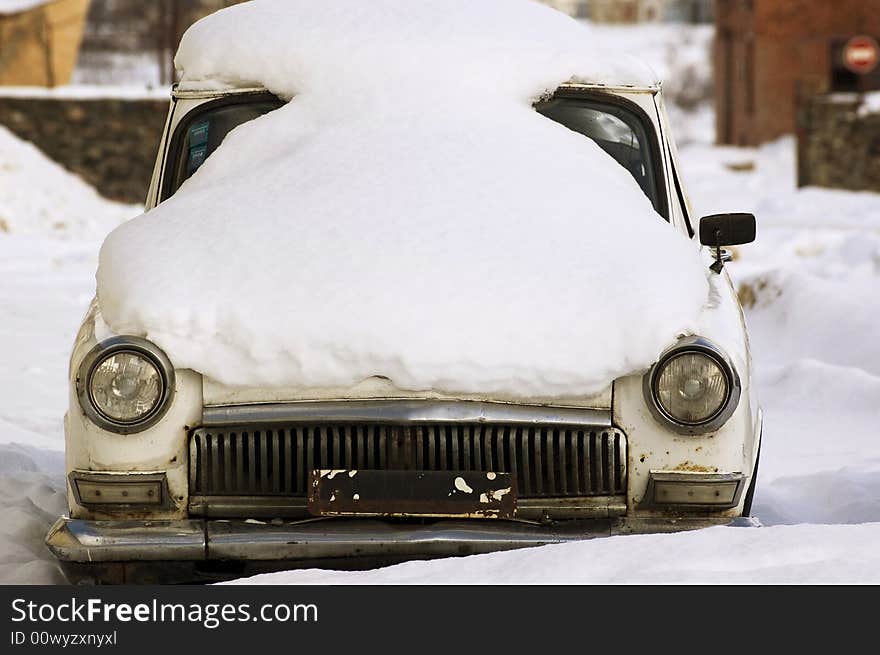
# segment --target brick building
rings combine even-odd
[[[720,144],[755,145],[795,131],[797,99],[837,91],[867,91],[880,88],[880,67],[867,74],[855,74],[844,66],[842,52],[849,39],[857,35],[865,35],[880,39],[880,0],[716,0],[715,78],[716,82],[717,138]]]

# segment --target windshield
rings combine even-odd
[[[172,140],[170,163],[163,191],[163,200],[174,194],[184,181],[193,175],[210,155],[218,148],[228,134],[236,127],[279,108],[283,103],[274,96],[265,93],[259,95],[240,98],[226,98],[205,104],[188,114],[179,125]]]
[[[559,95],[536,106],[538,112],[556,122],[593,140],[609,155],[629,172],[660,214],[665,215],[665,206],[662,195],[658,190],[659,171],[657,166],[659,162],[653,152],[653,143],[649,138],[645,120],[639,117],[635,110],[619,104],[590,98]]]
[[[645,119],[639,117],[635,110],[622,105],[589,97],[559,95],[537,105],[536,110],[546,117],[590,138],[633,176],[658,213],[666,216],[664,198],[659,192],[657,159],[653,152],[654,147],[646,127]],[[282,101],[268,93],[255,95],[221,99],[201,106],[186,116],[178,127],[172,140],[170,162],[162,195],[163,199],[170,197],[204,162],[220,145],[228,134],[236,127],[281,107]]]

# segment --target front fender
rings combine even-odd
[[[74,345],[69,367],[69,407],[65,419],[66,467],[68,475],[73,471],[136,473],[166,473],[170,504],[160,508],[138,511],[137,515],[142,518],[156,518],[179,519],[185,517],[188,500],[188,430],[200,422],[202,413],[202,376],[193,371],[176,369],[175,374],[175,389],[169,410],[156,424],[141,432],[123,435],[103,429],[93,423],[82,410],[76,389],[76,383],[80,365],[89,351],[101,341],[114,335],[103,322],[97,302],[93,300],[83,321]],[[117,512],[106,509],[87,508],[77,503],[73,490],[68,487],[68,501],[70,516],[74,518],[105,519],[134,516],[131,509]]]
[[[613,414],[615,424],[624,430],[628,437],[629,458],[628,465],[628,514],[652,516],[663,512],[644,506],[650,471],[693,473],[743,473],[748,484],[755,466],[760,436],[760,412],[755,396],[751,373],[751,356],[744,317],[729,277],[725,273],[709,274],[710,294],[694,333],[711,341],[725,352],[739,375],[742,388],[739,404],[730,419],[717,430],[701,435],[680,435],[652,414],[644,397],[643,378],[647,371],[621,378],[615,381],[613,395]],[[744,494],[734,509],[720,511],[718,515],[741,516],[745,498]]]

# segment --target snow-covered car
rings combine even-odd
[[[361,567],[409,559],[471,554],[616,534],[681,530],[734,522],[751,513],[763,419],[752,385],[748,337],[738,299],[724,268],[728,247],[754,240],[755,218],[744,213],[695,218],[688,202],[659,84],[606,73],[599,81],[568,81],[537,95],[530,111],[498,122],[502,134],[522,118],[549,144],[546,160],[532,132],[508,133],[489,147],[523,147],[530,173],[516,179],[499,159],[488,172],[472,133],[449,162],[480,164],[469,171],[482,189],[500,177],[509,191],[483,198],[464,224],[464,241],[449,242],[457,217],[421,240],[419,217],[443,198],[471,192],[458,168],[446,178],[443,164],[431,168],[417,189],[393,182],[370,197],[378,175],[418,176],[425,152],[440,160],[451,139],[438,112],[420,134],[419,103],[404,103],[393,124],[423,137],[404,148],[395,138],[360,142],[339,161],[331,161],[325,188],[320,157],[335,150],[313,140],[341,133],[338,149],[374,130],[361,116],[351,133],[315,123],[312,137],[295,136],[297,149],[313,149],[304,167],[278,158],[299,98],[273,81],[260,88],[229,79],[258,79],[236,71],[236,76],[193,75],[175,89],[143,217],[119,229],[103,248],[98,291],[72,349],[66,435],[70,513],[56,522],[46,539],[71,581],[124,582],[211,579],[262,570],[308,566]],[[522,236],[517,208],[533,196],[505,201],[560,158],[567,147],[592,162],[563,181],[605,179],[601,192],[535,194],[543,213],[532,241]],[[624,222],[637,207],[649,238],[586,219],[553,219],[580,202],[601,206],[608,220]],[[564,264],[572,289],[552,270],[569,249],[595,264],[610,247],[608,276]],[[421,259],[430,275],[397,263],[376,279],[393,251],[437,247],[439,255]],[[684,324],[654,320],[690,293],[696,309]],[[385,204],[398,221],[397,197],[407,187],[408,218],[382,230]],[[288,230],[266,230],[263,216],[280,212],[292,217]],[[513,240],[496,250],[482,238],[500,226]],[[618,282],[631,271],[644,292],[630,292]],[[189,40],[206,62],[213,40]],[[471,261],[480,273],[461,283],[461,264]],[[512,258],[511,269],[483,268],[478,260],[503,261]],[[354,207],[355,222],[344,228],[332,222]],[[232,30],[254,14],[227,12]],[[348,235],[365,216],[374,221],[367,233]],[[610,297],[601,304],[581,296],[575,287]],[[281,168],[296,192],[270,178]],[[579,378],[582,362],[596,362],[599,370]],[[217,21],[211,38],[228,48]],[[253,202],[242,201],[256,184],[263,184]],[[225,211],[225,223],[199,224]],[[233,349],[237,338],[253,349]],[[409,344],[424,341],[417,357]],[[436,289],[453,278],[448,294]],[[495,129],[488,121],[473,133]]]

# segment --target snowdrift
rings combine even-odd
[[[0,126],[0,228],[0,235],[10,234],[40,237],[46,235],[64,240],[101,238],[125,220],[142,211],[142,207],[117,204],[104,199],[84,181],[49,158],[31,143],[21,140],[6,128]]]
[[[535,113],[532,104],[567,81],[643,85],[657,82],[647,67],[594,47],[589,28],[529,0],[448,1],[260,0],[221,11],[194,25],[184,37],[177,59],[185,89],[259,84],[292,102],[236,130],[174,197],[110,234],[101,252],[97,291],[103,316],[113,331],[146,336],[165,350],[178,367],[191,368],[228,385],[347,386],[373,376],[385,376],[400,388],[484,393],[510,397],[591,394],[621,375],[644,369],[680,334],[692,330],[709,291],[698,248],[657,215],[630,175],[590,140]]]

